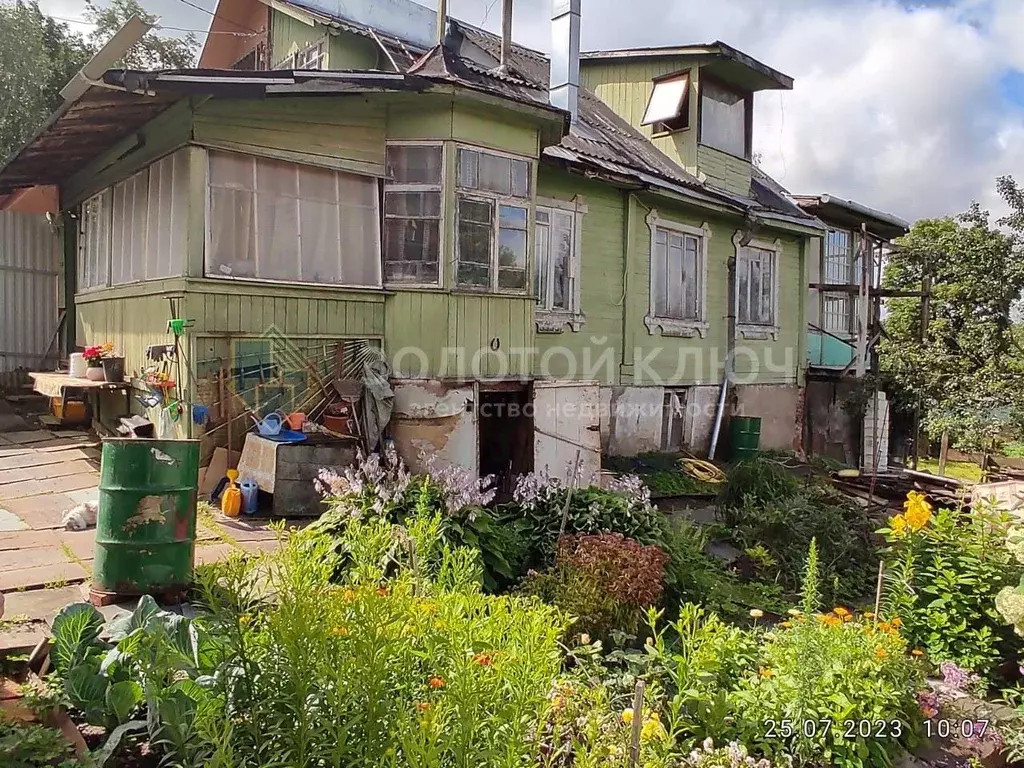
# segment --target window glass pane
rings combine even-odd
[[[499,211],[498,285],[499,288],[519,290],[526,288],[527,245],[527,231],[528,209],[511,206],[500,206]]]
[[[738,309],[739,321],[742,323],[750,323],[749,291],[749,264],[750,260],[748,251],[744,249],[737,260],[737,281]]]
[[[698,267],[697,249],[698,245],[697,237],[686,237],[684,244],[683,271],[684,275],[683,316],[688,319],[699,319],[699,287],[700,273]]]
[[[661,81],[656,83],[641,125],[651,125],[655,123],[675,120],[681,116],[686,96],[689,86],[689,76],[685,75],[679,78]]]
[[[438,279],[438,256],[440,245],[440,220],[394,219],[385,220],[385,277],[387,281],[418,283],[436,283]]]
[[[340,229],[341,282],[346,285],[373,286],[380,285],[381,280],[378,201],[379,197],[379,186],[376,179],[337,171],[337,180],[339,193]]]
[[[299,260],[298,181],[297,168],[292,164],[262,159],[256,159],[256,268],[255,275],[261,278],[278,280],[299,279]]]
[[[746,157],[746,100],[743,94],[732,91],[708,80],[701,83],[701,143],[740,157]]]
[[[457,282],[461,284],[485,287],[490,287],[490,261],[493,236],[493,205],[489,202],[459,197],[458,206],[458,259]]]
[[[388,216],[400,217],[433,218],[440,216],[441,202],[441,192],[388,192],[385,197],[385,211]]]
[[[666,317],[683,319],[683,290],[684,276],[683,272],[682,237],[675,234],[670,234],[668,240],[668,265],[667,269],[668,279],[668,313]]]
[[[494,192],[498,194],[507,195],[511,194],[511,158],[485,153],[479,153],[479,185],[481,189]]]
[[[314,168],[304,168],[298,173],[299,195],[299,230],[300,280],[320,283],[341,282],[340,257],[339,245],[341,240],[341,210],[338,203],[337,174],[330,170]]]
[[[761,322],[767,324],[771,324],[774,318],[773,271],[773,262],[771,252],[762,251],[761,272]]]
[[[389,181],[399,184],[417,184],[440,185],[442,176],[442,150],[441,146],[416,145],[388,145],[386,157],[387,172]]]
[[[545,223],[540,222],[542,214],[539,209],[536,214],[538,224],[535,229],[535,289],[537,301],[541,308],[548,309],[549,305],[548,293],[549,287],[549,281],[548,277],[551,266],[549,258],[551,228]],[[546,223],[549,217],[544,212],[543,218]]]
[[[555,235],[552,258],[552,276],[553,288],[552,309],[569,310],[571,306],[572,295],[571,262],[574,235],[573,230],[574,217],[569,214],[556,212],[554,229]]]
[[[474,189],[479,186],[479,168],[480,154],[476,151],[464,149],[459,149],[458,154],[458,185],[463,188]]]
[[[667,258],[668,236],[666,231],[658,229],[655,234],[654,263],[651,277],[655,299],[655,316],[660,317],[668,317],[668,275]]]
[[[529,197],[530,191],[530,165],[527,161],[521,160],[512,160],[512,195],[518,197]]]

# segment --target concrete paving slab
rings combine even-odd
[[[28,479],[0,486],[0,499],[7,500],[11,500],[31,496],[41,495],[50,492],[47,484],[36,479]]]
[[[98,473],[90,469],[88,472],[55,477],[49,479],[45,481],[47,489],[51,492],[56,492],[60,493],[97,488],[98,482]]]
[[[50,465],[77,460],[89,460],[84,450],[72,449],[66,452],[60,452],[40,453],[26,446],[9,452],[4,456],[4,450],[0,450],[0,472],[16,469],[46,465]]]
[[[5,621],[0,628],[0,657],[11,655],[23,654],[32,650],[42,640],[49,637],[49,625],[42,619],[30,619],[25,621]]]
[[[196,565],[202,565],[225,560],[230,556],[240,550],[229,544],[220,543],[203,546],[197,546],[196,551]]]
[[[26,445],[45,441],[53,439],[53,435],[49,431],[43,430],[29,430],[23,431],[7,432],[3,434],[3,439],[7,442],[18,445]]]
[[[76,505],[91,502],[99,502],[99,487],[93,487],[84,489],[65,492],[65,495],[74,501]]]
[[[60,452],[65,450],[90,448],[99,445],[95,440],[75,438],[58,438],[31,444],[32,448],[44,453]]]
[[[0,508],[0,532],[14,532],[28,529],[29,527],[22,519],[5,509]]]
[[[35,531],[28,529],[9,532],[0,538],[0,551],[13,550],[20,550],[41,547],[52,547],[56,548],[60,546],[60,540],[56,532],[48,530]]]
[[[64,586],[69,582],[85,581],[87,574],[81,566],[75,563],[66,562],[54,565],[5,571],[0,571],[0,591],[7,592],[18,590],[30,590],[42,588],[55,588],[59,586]]]
[[[95,551],[95,529],[88,529],[83,531],[59,531],[56,536],[60,541],[62,551],[71,553],[72,559],[86,561],[93,560]]]
[[[78,504],[65,494],[54,493],[14,499],[3,503],[4,508],[18,516],[31,528],[35,530],[64,528],[62,521],[63,514]]]
[[[59,547],[41,547],[22,550],[10,550],[0,551],[0,572],[12,570],[47,566],[64,563],[70,560]]]
[[[214,524],[225,532],[227,536],[240,542],[267,540],[276,540],[277,535],[275,531],[270,528],[268,520],[217,520]]]
[[[10,616],[25,616],[35,619],[42,619],[49,623],[59,610],[71,603],[79,602],[83,600],[79,585],[69,585],[53,589],[43,589],[15,592],[11,592],[5,595],[6,606],[5,615]]]

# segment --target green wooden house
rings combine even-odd
[[[762,445],[784,449],[800,445],[810,244],[825,228],[751,163],[752,103],[757,91],[792,87],[791,79],[724,44],[579,54],[579,0],[554,4],[551,58],[511,42],[511,2],[505,0],[505,35],[494,35],[405,0],[221,0],[198,69],[169,72],[108,71],[65,104],[0,173],[0,193],[39,184],[59,187],[74,346],[109,341],[125,353],[129,371],[143,370],[151,346],[168,343],[168,318],[188,318],[181,385],[187,401],[210,406],[210,442],[225,442],[223,425],[244,403],[255,408],[292,405],[353,346],[379,346],[390,362],[396,401],[390,434],[413,466],[432,456],[489,475],[582,464],[584,479],[598,472],[600,452],[625,455],[665,448],[707,451],[716,422],[737,414],[762,416]]]

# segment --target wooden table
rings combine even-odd
[[[33,390],[47,397],[58,397],[64,400],[69,390],[76,394],[80,393],[90,397],[94,403],[95,422],[103,428],[101,417],[99,393],[123,391],[125,395],[125,404],[126,414],[131,414],[131,394],[132,386],[130,381],[126,380],[119,382],[95,381],[90,379],[74,377],[65,372],[30,372],[29,376],[33,379]]]

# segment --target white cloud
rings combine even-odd
[[[962,212],[975,198],[997,213],[1002,209],[993,189],[996,175],[1013,174],[1024,183],[1024,112],[1003,103],[997,81],[1009,68],[1024,69],[1024,5],[1018,0],[958,0],[944,4],[912,7],[889,0],[723,0],[710,3],[693,0],[633,0],[627,6],[619,0],[585,0],[583,7],[584,49],[692,43],[721,39],[796,79],[793,92],[760,92],[756,98],[755,150],[761,153],[765,169],[795,193],[835,193],[911,219]],[[548,49],[550,1],[517,0],[515,38],[541,49]],[[496,29],[501,0],[454,0],[452,14],[479,24],[485,8],[495,1],[486,26]]]

